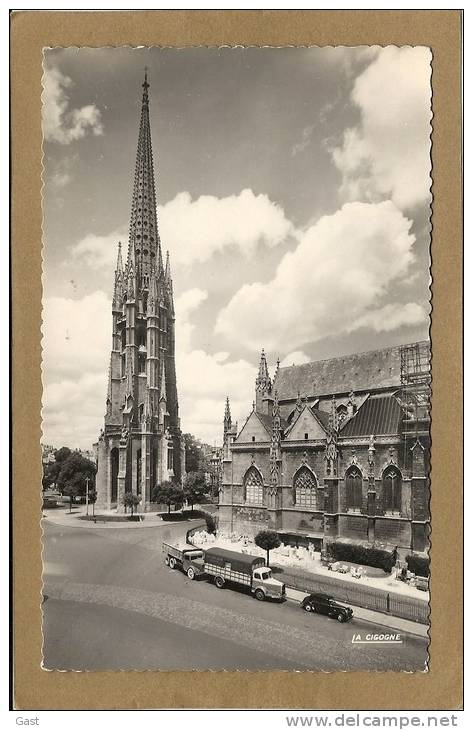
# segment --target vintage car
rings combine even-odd
[[[323,614],[336,619],[341,623],[349,621],[353,616],[353,610],[349,607],[339,603],[330,595],[322,593],[313,593],[304,598],[300,605],[305,611]]]

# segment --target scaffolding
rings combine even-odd
[[[401,379],[400,400],[404,415],[404,432],[417,435],[421,432],[429,431],[431,392],[431,351],[429,342],[418,342],[400,347],[400,371]]]

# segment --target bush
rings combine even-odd
[[[412,554],[408,554],[406,559],[408,570],[418,576],[424,577],[428,578],[430,571],[430,563],[429,558],[418,555]]]
[[[386,573],[390,573],[396,561],[396,550],[390,551],[373,547],[336,541],[328,544],[327,549],[328,554],[336,560],[346,561],[383,569]]]
[[[209,534],[211,534],[215,535],[217,530],[217,525],[215,519],[213,515],[207,512],[204,512],[203,515],[204,518],[206,523],[206,529]]]

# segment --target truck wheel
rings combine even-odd
[[[346,620],[345,619],[343,615],[344,614],[339,613],[337,616],[337,618],[338,622],[342,623]]]
[[[189,567],[187,571],[187,575],[190,580],[194,580],[195,576],[195,572],[193,568],[191,567]]]
[[[176,567],[176,562],[175,558],[171,557],[169,559],[169,566],[172,570],[173,569]]]
[[[166,566],[169,566],[169,558],[167,555],[165,558],[165,562],[164,560]]]
[[[312,612],[312,607],[310,603],[308,603],[304,605],[304,610],[307,612]]]
[[[223,588],[225,584],[225,580],[220,576],[216,576],[215,580],[215,584],[218,588],[222,589]]]
[[[265,594],[263,590],[261,589],[257,589],[255,592],[255,598],[259,601],[264,601],[265,599]]]

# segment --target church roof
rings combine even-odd
[[[398,401],[393,395],[374,395],[366,399],[354,416],[343,425],[340,430],[340,437],[347,437],[398,434],[400,430],[400,425],[402,417],[402,411]]]
[[[275,378],[274,388],[278,391],[280,401],[296,399],[299,392],[303,395],[329,395],[354,391],[371,391],[377,389],[400,386],[400,346],[360,353],[298,365],[280,368]]]

